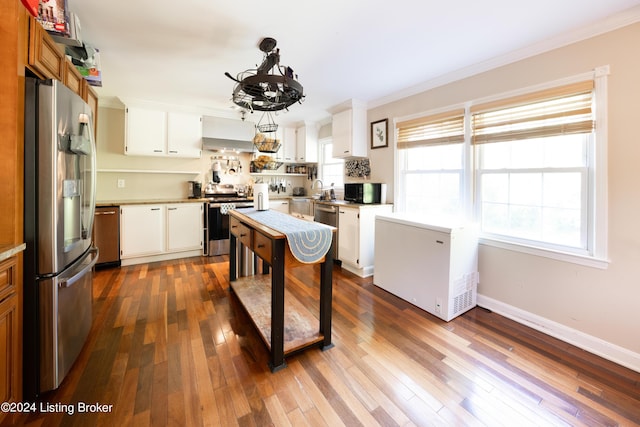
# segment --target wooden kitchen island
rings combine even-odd
[[[273,373],[287,366],[284,357],[317,345],[324,350],[331,348],[332,285],[333,247],[335,243],[335,228],[329,227],[329,248],[324,255],[314,262],[321,264],[319,306],[319,313],[317,317],[294,296],[285,289],[285,269],[303,264],[293,255],[289,241],[292,237],[291,229],[298,226],[307,230],[311,227],[328,227],[314,223],[306,223],[301,220],[279,212],[261,213],[253,209],[229,210],[230,247],[229,276],[231,289],[236,295],[257,329],[270,352],[269,367]],[[266,264],[265,268],[259,273],[253,269],[252,274],[238,278],[239,264],[238,253],[242,253],[245,247],[249,249]],[[279,224],[274,225],[273,216],[278,222],[285,221],[289,231],[283,232],[277,230]]]

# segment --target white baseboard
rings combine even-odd
[[[355,267],[347,263],[343,262],[342,261],[341,267],[346,270],[360,277],[365,278],[373,275],[373,266],[370,266],[362,268]]]
[[[478,294],[477,297],[477,305],[495,312],[503,316],[551,336],[576,346],[584,350],[594,354],[635,371],[640,373],[640,354],[636,353],[624,348],[550,320],[512,306],[491,298]]]
[[[127,266],[145,263],[155,262],[176,259],[188,257],[201,256],[202,254],[202,250],[199,249],[191,251],[166,253],[155,255],[121,259],[121,266]]]

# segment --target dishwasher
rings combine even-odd
[[[96,207],[94,216],[93,239],[94,244],[99,250],[98,266],[103,267],[120,266],[119,227],[119,206],[109,206],[107,207]]]
[[[314,221],[335,227],[336,227],[333,255],[334,262],[339,260],[338,253],[338,237],[339,233],[338,224],[338,206],[314,202]]]
[[[310,198],[294,197],[290,199],[289,209],[289,213],[295,216],[297,215],[301,215],[306,218],[307,217],[314,217],[313,203]]]

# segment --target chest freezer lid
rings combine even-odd
[[[446,233],[450,233],[454,230],[469,228],[475,226],[471,223],[460,219],[450,218],[429,218],[423,215],[405,212],[393,212],[395,213],[382,214],[376,215],[376,221],[383,221],[431,230]]]

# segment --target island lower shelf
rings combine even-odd
[[[271,351],[271,309],[272,283],[270,274],[260,274],[251,276],[239,277],[230,284],[238,299],[248,314],[266,345]],[[324,336],[318,329],[319,320],[290,292],[285,289],[285,294],[283,346],[284,356],[323,342]]]

